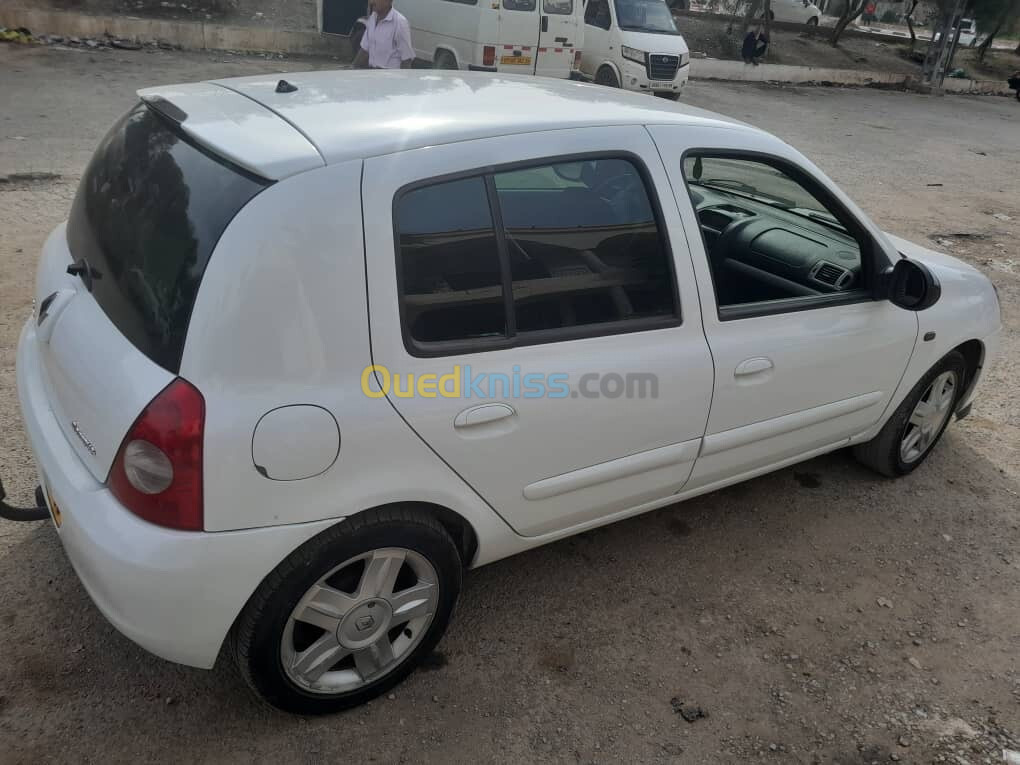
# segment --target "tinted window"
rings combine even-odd
[[[103,140],[84,173],[71,212],[67,230],[68,244],[75,260],[84,258],[101,276],[93,281],[92,295],[121,332],[148,357],[171,372],[178,371],[192,308],[210,255],[225,227],[247,202],[269,183],[242,172],[189,143],[164,119],[141,103],[120,120]]]
[[[504,227],[511,273],[517,332],[563,328],[675,315],[673,285],[668,252],[654,215],[642,176],[630,161],[612,158],[550,165],[495,174],[495,183]]]
[[[420,188],[404,194],[397,203],[396,224],[399,238],[404,326],[415,341],[433,342],[502,336],[506,334],[505,314],[497,245],[484,180],[477,177]]]
[[[721,308],[843,293],[866,286],[865,257],[867,238],[808,178],[775,164],[738,157],[692,155],[685,158],[683,170],[701,227],[718,303]]]
[[[503,5],[504,9],[516,11],[534,11],[537,7],[537,0],[503,0]]]
[[[589,0],[585,12],[585,20],[586,24],[593,25],[608,30],[611,24],[610,13],[608,4],[608,0]]]
[[[555,14],[568,15],[573,12],[573,0],[543,0],[543,11],[547,14]]]

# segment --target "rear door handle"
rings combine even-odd
[[[506,404],[498,403],[477,406],[464,410],[457,415],[454,421],[454,428],[462,428],[489,423],[514,416],[516,412],[512,407]]]
[[[734,372],[734,377],[740,377],[752,375],[768,371],[774,368],[773,362],[768,357],[755,357],[742,361],[736,368]]]

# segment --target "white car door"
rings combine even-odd
[[[747,136],[720,129],[689,129],[662,126],[649,128],[666,164],[688,236],[698,278],[705,329],[716,367],[713,403],[704,443],[688,489],[721,482],[838,447],[879,420],[902,378],[917,338],[917,315],[870,296],[876,274],[890,264],[884,237],[843,194],[803,157],[776,139],[762,135],[758,145],[749,146]]]
[[[658,153],[644,128],[638,126],[556,131],[465,142],[367,159],[364,170],[363,201],[374,375],[365,372],[366,395],[386,395],[408,425],[521,535],[536,536],[627,512],[672,495],[686,483],[700,446],[711,398],[713,368],[703,332],[691,259],[682,231]]]

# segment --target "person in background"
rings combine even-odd
[[[865,7],[863,15],[863,22],[865,26],[871,26],[871,23],[877,18],[876,13],[877,8],[876,4],[873,0],[869,0]]]
[[[762,26],[755,28],[748,28],[748,31],[743,41],[741,54],[745,63],[750,63],[757,66],[760,59],[764,56],[769,44],[769,39]]]
[[[372,0],[373,11],[368,19],[358,52],[353,63],[354,68],[389,69],[410,68],[415,56],[411,41],[410,28],[406,17],[392,7],[392,0]]]

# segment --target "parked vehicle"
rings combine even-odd
[[[672,14],[664,0],[586,0],[584,49],[581,59],[581,72],[601,85],[651,93],[676,100],[689,78],[690,56],[687,44],[677,28]]]
[[[820,23],[821,10],[809,0],[771,0],[770,9],[770,19],[775,21],[816,26]],[[758,13],[759,18],[764,14]]]
[[[417,57],[431,62],[436,69],[465,69],[566,78],[579,68],[583,35],[583,0],[498,0],[473,4],[455,0],[395,0],[394,6],[407,17],[412,30],[412,41]]]
[[[960,19],[959,28],[960,32],[958,42],[958,46],[965,47],[974,47],[978,44],[978,39],[975,21],[972,19],[964,18]],[[937,43],[941,38],[941,32],[935,32],[934,39]]]
[[[432,651],[449,623],[464,570],[851,445],[861,461],[888,477],[911,473],[925,460],[953,416],[965,416],[1000,342],[1000,309],[990,280],[961,261],[884,233],[804,156],[770,134],[718,115],[584,84],[509,75],[322,71],[151,88],[104,138],[83,176],[68,220],[44,244],[37,275],[36,309],[21,331],[16,382],[26,429],[56,531],[86,590],[116,628],[158,657],[209,668],[225,644],[244,677],[269,703],[298,713],[324,713],[360,703],[392,687]]]
[[[809,0],[771,0],[770,4],[772,19],[780,22],[797,23],[816,26],[820,23],[821,10]]]

